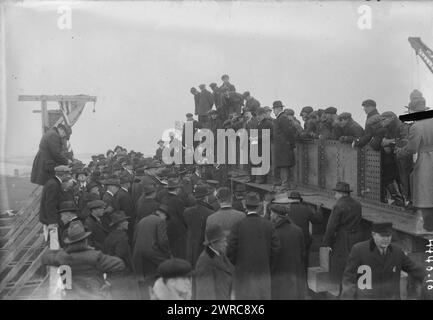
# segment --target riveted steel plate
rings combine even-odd
[[[319,177],[318,168],[318,163],[319,159],[318,154],[318,147],[317,142],[315,143],[307,144],[306,146],[308,154],[308,167],[303,167],[308,169],[306,173],[308,178],[307,183],[310,185],[315,186],[319,186],[318,181]]]
[[[357,170],[358,164],[357,166],[358,157],[357,150],[352,148],[349,144],[341,144],[338,146],[339,160],[339,166],[337,166],[337,180],[342,181],[349,183],[354,193],[352,194],[357,194],[358,190],[357,177],[358,179]]]
[[[365,182],[365,187],[366,191],[363,197],[374,200],[380,201],[381,191],[381,179],[380,156],[380,152],[372,150],[368,145],[365,149],[365,178],[364,176]]]
[[[339,153],[338,149],[338,145],[327,140],[324,144],[324,161],[322,167],[323,173],[325,177],[325,187],[329,190],[335,187],[336,183],[338,181],[338,166],[340,166]]]

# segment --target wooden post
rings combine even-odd
[[[42,134],[44,134],[45,133],[47,128],[48,128],[48,115],[47,106],[47,102],[46,100],[42,100],[41,103],[42,122]]]
[[[57,288],[57,284],[59,279],[59,275],[57,269],[59,268],[55,267],[49,267],[49,300],[60,300],[60,295]],[[51,250],[60,250],[58,234],[58,229],[56,225],[55,227],[49,230],[50,251]]]

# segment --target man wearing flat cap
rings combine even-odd
[[[340,295],[341,293],[341,281],[345,265],[351,249],[354,244],[363,240],[363,235],[360,223],[362,218],[362,208],[361,203],[354,199],[350,195],[352,191],[349,184],[345,182],[337,182],[336,186],[333,190],[335,191],[335,197],[337,201],[333,208],[329,217],[322,243],[322,247],[326,247],[330,253],[330,272],[331,280],[340,284]]]
[[[421,233],[433,233],[433,171],[432,167],[433,159],[433,118],[416,121],[412,124],[409,130],[408,141],[406,145],[396,150],[398,159],[402,159],[407,156],[417,155],[412,174],[412,199],[413,205],[417,210],[418,219],[423,221],[423,228],[417,231]],[[409,105],[409,113],[422,112],[428,110],[425,101],[422,97],[420,98],[414,98]]]
[[[196,267],[196,276],[195,280],[196,288],[196,292],[195,299],[200,300],[230,300],[232,295],[233,283],[234,267],[227,257],[225,252],[226,252],[227,241],[224,233],[222,229],[219,225],[215,225],[206,230],[205,240],[203,244],[205,248],[198,259]]]
[[[305,299],[306,293],[306,275],[304,263],[306,261],[305,256],[305,250],[304,237],[301,228],[294,224],[288,216],[289,211],[284,205],[274,204],[271,207],[270,221],[274,224],[276,234],[280,241],[281,248],[273,260],[273,266],[271,270],[272,286],[272,300],[301,300]]]
[[[44,234],[48,240],[48,234],[51,229],[57,228],[59,221],[58,210],[61,199],[62,189],[62,183],[70,178],[71,169],[69,167],[61,165],[54,168],[55,173],[54,177],[48,179],[44,185],[42,190],[39,214],[39,220],[44,226]]]
[[[338,124],[340,129],[336,131],[336,136],[334,137],[340,141],[340,142],[345,143],[351,143],[357,138],[361,137],[364,133],[364,129],[357,122],[352,119],[352,113],[344,112],[337,116]]]
[[[337,118],[337,109],[334,107],[329,107],[324,110],[324,111],[321,117],[321,120],[318,127],[318,138],[321,139],[327,139],[332,140],[336,139],[336,135],[338,135],[339,128]]]
[[[67,158],[64,152],[64,140],[68,132],[67,125],[62,124],[57,127],[54,127],[46,131],[41,140],[39,145],[39,149],[34,159],[31,174],[31,182],[36,184],[43,185],[55,174],[54,169],[56,166],[72,164],[71,160]]]
[[[170,250],[169,242],[167,232],[166,220],[169,214],[167,205],[161,204],[153,213],[141,219],[138,223],[134,234],[133,247],[133,263],[136,274],[144,290],[142,293],[145,297],[148,295],[147,288],[151,279],[157,272],[158,265],[172,256]]]
[[[158,276],[159,276],[151,288],[149,288],[150,300],[191,300],[192,296],[192,277],[194,273],[192,267],[186,260],[174,258],[163,262],[158,267]]]
[[[106,203],[101,200],[95,200],[88,203],[88,207],[90,211],[89,215],[86,219],[84,223],[86,229],[92,232],[89,242],[95,249],[103,251],[104,249],[104,243],[106,238],[109,233],[109,218],[103,218],[106,213]]]
[[[198,113],[199,102],[200,96],[200,92],[194,87],[193,86],[190,90],[190,92],[194,97],[194,114],[197,115]]]
[[[271,276],[272,264],[280,249],[280,241],[271,222],[259,215],[258,212],[262,203],[259,196],[256,192],[249,192],[246,196],[246,200],[245,205],[248,212],[246,217],[235,224],[232,228],[228,237],[227,256],[235,267],[234,284],[234,293],[237,300],[271,300]]]
[[[251,95],[249,91],[245,91],[243,94],[243,96],[245,100],[245,109],[247,109],[251,111],[253,115],[257,115],[257,111],[260,106],[260,102],[257,100],[252,96]]]
[[[281,101],[273,101],[273,110],[276,118],[273,124],[273,152],[272,157],[273,161],[273,165],[276,171],[276,176],[280,178],[283,187],[290,188],[290,184],[289,180],[291,175],[291,170],[295,163],[295,155],[294,151],[296,134],[296,130],[289,119],[284,114],[283,109],[284,107]]]
[[[410,258],[406,254],[401,248],[391,243],[392,237],[392,223],[388,222],[383,222],[379,223],[374,223],[372,229],[372,239],[355,244],[351,250],[343,276],[343,288],[341,298],[346,299],[373,300],[400,300],[400,288],[401,272],[404,271],[417,280],[422,281],[426,274],[426,272],[422,265],[415,262]]]
[[[210,195],[210,191],[206,185],[196,185],[194,192],[194,196],[196,200],[196,204],[193,206],[185,209],[183,215],[187,229],[186,256],[186,260],[190,262],[193,268],[195,266],[196,262],[203,248],[204,237],[207,217],[214,212],[213,208],[208,204],[208,196]]]
[[[212,93],[206,89],[206,88],[205,84],[200,84],[199,87],[201,91],[199,94],[199,100],[198,109],[196,114],[198,115],[198,120],[200,124],[205,125],[208,121],[208,114],[209,110],[211,110],[214,104],[214,98]]]
[[[88,245],[88,238],[91,234],[91,232],[86,231],[83,225],[80,221],[74,221],[69,226],[65,240],[66,247],[61,250],[49,250],[42,256],[41,261],[43,265],[54,266],[58,267],[64,265],[71,267],[72,283],[72,288],[65,291],[64,300],[102,300],[111,298],[109,287],[104,279],[104,273],[110,276],[111,273],[121,272],[126,267],[121,258],[104,254],[100,251],[96,250]]]
[[[374,135],[374,126],[372,121],[368,121],[373,117],[379,115],[379,111],[378,113],[376,106],[376,102],[373,100],[369,99],[362,102],[362,106],[367,116],[365,126],[364,135],[359,138],[355,139],[353,146],[358,147],[356,148],[361,148],[368,144],[373,137]]]

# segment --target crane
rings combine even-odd
[[[408,40],[412,47],[415,51],[416,55],[420,56],[431,72],[433,73],[433,52],[428,46],[423,43],[420,37],[409,37]]]

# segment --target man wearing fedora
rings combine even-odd
[[[61,165],[54,168],[55,173],[54,177],[48,179],[44,185],[42,190],[40,206],[39,217],[39,221],[43,224],[44,228],[44,234],[46,235],[46,239],[48,239],[48,234],[49,230],[54,228],[58,226],[59,220],[58,211],[62,190],[61,186],[62,182],[70,178],[71,169],[69,167]]]
[[[233,209],[234,209],[241,212],[246,212],[245,203],[245,196],[247,192],[245,184],[237,184],[234,189],[235,189],[234,192],[232,201],[232,205]]]
[[[171,257],[170,247],[167,232],[166,220],[169,214],[169,209],[166,205],[162,204],[153,213],[141,219],[138,223],[135,230],[133,244],[133,259],[134,269],[140,282],[144,285],[145,289],[142,293],[147,296],[147,285],[150,278],[155,275],[158,265]]]
[[[230,188],[222,187],[217,190],[216,196],[220,206],[219,210],[209,216],[206,221],[206,230],[213,225],[218,225],[222,228],[226,235],[228,235],[233,225],[237,222],[245,218],[245,212],[235,210],[232,206],[231,199],[231,195]]]
[[[194,196],[196,200],[196,205],[185,209],[183,214],[187,229],[186,256],[186,260],[190,262],[193,268],[194,267],[199,256],[203,249],[203,244],[207,217],[214,212],[213,208],[209,205],[207,200],[210,193],[209,189],[204,185],[197,185],[194,191]]]
[[[170,178],[167,182],[166,188],[168,192],[161,200],[161,204],[165,204],[168,208],[167,233],[169,240],[171,251],[174,257],[185,259],[186,257],[186,236],[187,230],[183,215],[185,205],[179,195],[180,191],[180,185],[178,179],[174,178]]]
[[[225,254],[227,243],[225,235],[222,229],[219,225],[215,225],[207,229],[205,240],[203,244],[205,247],[198,259],[196,267],[196,276],[195,281],[196,287],[195,298],[199,300],[230,300],[231,298],[233,284],[234,267]]]
[[[159,161],[162,161],[162,155],[164,148],[164,141],[161,139],[157,141],[158,147],[156,150],[154,158],[155,159]]]
[[[139,294],[138,285],[133,268],[132,255],[129,244],[128,229],[129,219],[123,211],[115,211],[110,216],[111,221],[110,226],[111,231],[105,239],[104,246],[104,253],[121,258],[125,264],[125,269],[121,272],[111,275],[108,279],[112,285],[111,295],[114,300],[135,300],[139,298]]]
[[[383,222],[379,223],[374,223],[372,229],[372,239],[355,244],[351,250],[343,276],[343,286],[341,299],[349,299],[397,300],[401,299],[400,294],[400,288],[401,272],[404,271],[417,280],[421,282],[426,275],[424,267],[420,264],[416,263],[410,258],[404,252],[401,248],[391,243],[393,230],[391,222]]]
[[[116,178],[110,178],[104,181],[104,186],[106,187],[106,191],[104,193],[102,197],[102,202],[103,200],[106,204],[107,212],[110,213],[116,211],[120,209],[117,197],[116,196],[120,188],[120,179]]]
[[[301,300],[305,299],[307,286],[305,268],[304,264],[306,251],[305,253],[304,237],[302,230],[292,222],[288,215],[288,210],[284,205],[276,204],[271,205],[271,213],[270,218],[276,229],[276,234],[279,239],[281,247],[279,251],[273,260],[273,265],[271,270],[272,286],[272,300]]]
[[[337,200],[329,217],[325,233],[323,237],[322,246],[330,249],[330,276],[333,281],[340,284],[340,294],[341,292],[341,281],[345,265],[351,249],[353,245],[363,240],[363,234],[361,229],[362,209],[361,203],[351,197],[350,194],[352,191],[349,184],[345,182],[337,182],[336,187],[332,190],[336,191],[335,196]]]
[[[150,185],[144,185],[142,194],[138,200],[136,204],[136,216],[135,225],[143,218],[153,213],[159,205],[159,203],[155,200],[157,190],[156,189],[153,185],[149,184]]]
[[[235,267],[234,286],[234,295],[237,300],[271,300],[271,270],[273,261],[280,249],[280,242],[272,223],[258,214],[261,203],[259,195],[255,192],[249,192],[246,196],[246,208],[248,211],[247,216],[233,225],[228,238],[227,255],[230,260]]]
[[[283,113],[284,106],[281,101],[274,101],[273,106],[273,110],[276,118],[273,124],[273,145],[274,145],[272,158],[274,167],[276,171],[276,175],[281,180],[281,184],[283,187],[290,188],[290,170],[295,164],[295,155],[294,151],[295,143],[296,131],[290,120]]]
[[[306,272],[309,264],[309,251],[312,241],[310,231],[310,224],[321,224],[323,220],[323,214],[320,206],[317,210],[312,210],[308,205],[304,203],[302,197],[298,191],[292,191],[288,197],[286,192],[283,196],[277,195],[276,198],[271,203],[283,205],[286,209],[288,218],[296,225],[301,228],[304,237],[305,253],[305,260],[304,262],[305,270]]]
[[[409,130],[408,141],[405,147],[397,148],[397,158],[402,159],[408,155],[417,155],[412,174],[412,196],[413,206],[417,209],[419,220],[423,220],[423,227],[419,227],[417,232],[422,233],[433,233],[433,169],[432,165],[433,161],[433,118],[416,121],[412,124]],[[413,98],[408,107],[409,113],[422,112],[428,110],[425,100],[422,96]]]
[[[58,212],[60,217],[59,222],[60,220],[58,235],[59,233],[59,241],[60,247],[64,248],[64,240],[67,234],[67,231],[71,222],[80,220],[78,216],[79,211],[74,201],[64,201],[60,203]]]
[[[49,250],[43,255],[41,260],[43,265],[56,266],[66,265],[71,268],[72,284],[72,289],[66,289],[64,298],[68,300],[97,300],[110,298],[110,290],[103,276],[104,272],[108,275],[115,272],[120,272],[126,267],[121,258],[104,254],[100,251],[88,246],[87,240],[91,233],[86,231],[83,225],[80,221],[75,221],[69,226],[65,240],[66,247],[61,250]]]
[[[158,266],[156,280],[151,287],[149,287],[150,300],[191,300],[192,296],[192,277],[194,273],[193,269],[190,264],[186,260],[175,258],[163,262]]]
[[[90,211],[89,215],[86,219],[84,223],[86,229],[92,232],[92,236],[90,238],[90,243],[95,249],[103,251],[105,239],[109,232],[109,222],[108,224],[109,219],[103,219],[103,217],[107,212],[106,207],[106,203],[101,200],[95,200],[88,203],[88,207]]]

